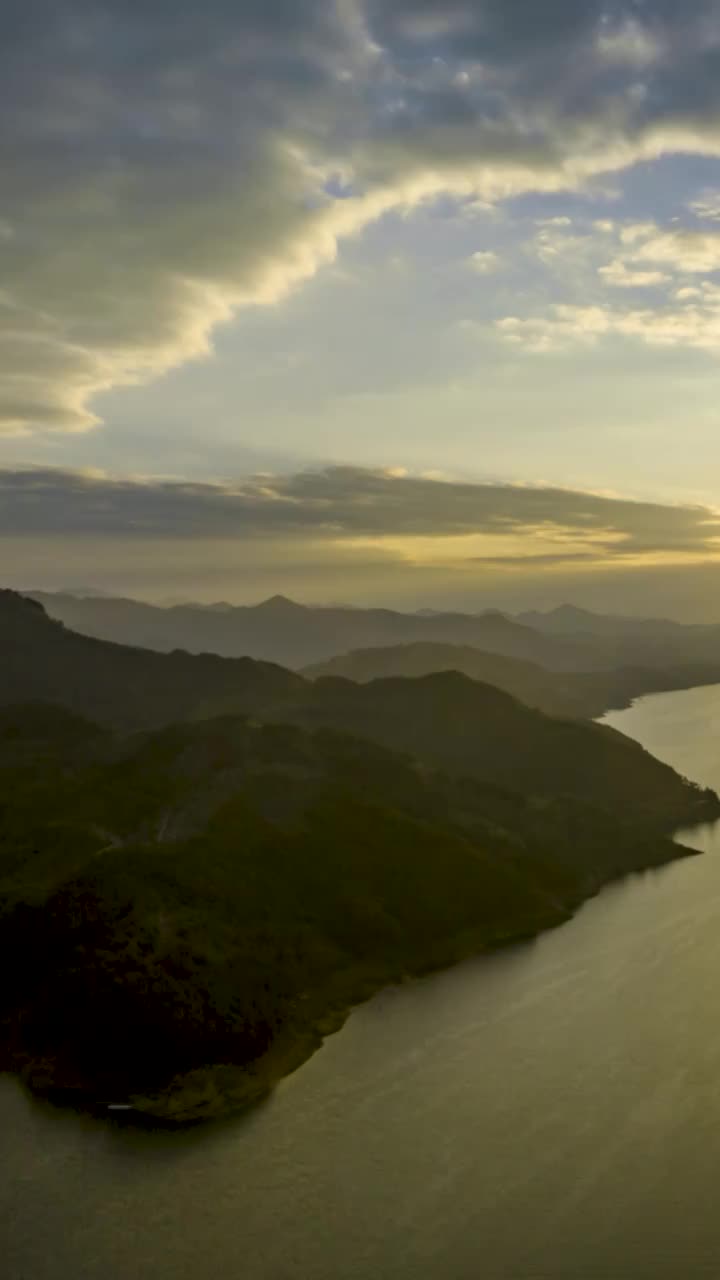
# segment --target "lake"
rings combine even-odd
[[[354,1012],[345,1027],[251,1116],[187,1133],[150,1133],[104,1124],[31,1101],[9,1077],[0,1077],[0,1223],[5,1280],[430,1280],[699,1280],[720,1275],[720,998],[720,829],[701,828],[683,838],[707,853],[611,886],[567,924],[530,943],[381,994]],[[720,789],[720,686],[649,697],[606,719],[693,779]]]

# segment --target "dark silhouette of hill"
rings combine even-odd
[[[410,645],[358,650],[303,669],[301,673],[311,679],[336,675],[362,684],[378,678],[395,677],[415,678],[439,672],[457,671],[475,680],[496,686],[530,706],[555,716],[594,719],[609,709],[627,706],[636,697],[649,693],[720,682],[720,662],[664,669],[642,668],[624,668],[608,671],[578,672],[556,672],[532,663],[466,647],[420,642]]]
[[[720,803],[612,729],[544,715],[499,689],[454,672],[360,684],[337,678],[310,680],[265,662],[130,648],[72,633],[31,600],[5,591],[0,594],[0,962],[13,979],[0,994],[0,1065],[19,1072],[36,1091],[98,1103],[130,1100],[138,1110],[175,1119],[199,1118],[254,1100],[313,1051],[351,1005],[385,984],[559,923],[610,878],[679,856],[666,834],[678,825],[716,816]]]
[[[443,672],[416,679],[390,678],[360,684],[334,677],[321,678],[279,708],[267,707],[263,716],[291,721],[309,728],[332,727],[379,743],[393,750],[410,753],[438,768],[471,776],[490,783],[540,796],[565,795],[659,826],[680,825],[688,811],[687,783],[630,739],[608,727],[588,722],[550,717],[523,704],[501,690],[454,672]]]
[[[431,765],[530,793],[571,795],[612,810],[621,806],[661,822],[686,820],[692,808],[692,791],[670,770],[620,734],[592,724],[554,719],[526,706],[499,689],[452,672],[415,679],[376,680],[363,685],[332,677],[312,682],[279,667],[251,660],[179,653],[163,655],[79,636],[47,616],[39,604],[10,592],[0,593],[0,705],[22,700],[55,703],[115,729],[153,728],[179,720],[208,718],[217,714],[246,713],[264,720],[346,732],[416,756]]]
[[[254,1100],[313,1051],[353,1004],[385,984],[559,923],[604,882],[628,871],[661,864],[683,852],[653,828],[569,798],[537,798],[439,772],[370,743],[333,733],[228,717],[120,739],[60,707],[31,705],[0,708],[0,960],[14,980],[0,991],[0,1062],[44,1094],[95,1103],[131,1101],[138,1110],[178,1120],[198,1119]],[[702,797],[666,769],[661,777],[697,805]],[[508,699],[498,694],[496,715],[506,714]],[[607,753],[622,749],[608,732]]]
[[[542,634],[496,612],[477,615],[454,613],[407,614],[385,609],[361,609],[303,606],[279,595],[250,607],[184,605],[161,607],[123,599],[77,597],[33,591],[32,597],[42,603],[48,613],[78,632],[114,642],[166,652],[180,648],[194,653],[210,652],[229,657],[248,656],[294,668],[325,661],[334,656],[358,648],[425,642],[467,645],[508,656],[534,661],[555,670],[589,669],[604,664],[603,650],[591,639],[577,640]]]
[[[39,603],[10,591],[0,591],[0,704],[18,700],[57,702],[82,714],[123,729],[160,726],[175,720],[207,717],[221,712],[252,711],[269,700],[282,699],[303,686],[303,681],[292,673],[272,664],[243,659],[230,661],[211,654],[193,655],[183,652],[163,654],[97,640],[72,632],[48,615]]]

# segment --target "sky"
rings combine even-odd
[[[0,155],[5,178],[0,199],[0,551],[5,585],[99,589],[147,598],[250,601],[280,591],[304,600],[421,607],[551,607],[566,599],[601,609],[720,620],[720,10],[709,0],[289,0],[5,0],[0,17]]]

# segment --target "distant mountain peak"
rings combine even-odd
[[[564,603],[549,611],[550,615],[556,617],[566,617],[583,618],[595,616],[591,611],[569,603]]]
[[[255,607],[264,611],[281,612],[302,610],[306,607],[280,594],[276,594],[261,602]]]

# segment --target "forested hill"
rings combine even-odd
[[[679,856],[679,847],[610,813],[567,798],[535,798],[447,775],[346,735],[225,718],[122,739],[56,706],[11,706],[0,711],[0,961],[7,977],[0,994],[0,1065],[18,1071],[35,1090],[92,1104],[129,1103],[139,1111],[179,1120],[203,1118],[254,1100],[314,1049],[350,1006],[382,985],[558,923],[609,878]]]
[[[608,879],[679,855],[668,834],[675,825],[717,816],[720,804],[620,735],[591,724],[548,717],[495,688],[455,673],[356,684],[335,678],[312,682],[270,663],[135,650],[73,634],[21,596],[0,592],[0,963],[12,978],[0,995],[0,1065],[18,1071],[37,1090],[100,1104],[130,1101],[135,1109],[177,1119],[200,1118],[252,1101],[308,1055],[349,1006],[384,984],[556,924]]]
[[[361,683],[388,677],[415,678],[443,671],[457,671],[474,680],[494,685],[527,704],[551,715],[592,719],[612,708],[626,707],[636,697],[649,693],[713,683],[720,680],[720,654],[717,661],[663,668],[623,667],[617,669],[582,672],[550,670],[537,664],[465,646],[420,642],[414,644],[356,650],[304,668],[301,673],[312,680],[325,676],[339,676]]]
[[[67,706],[80,714],[122,729],[151,728],[175,721],[237,711],[249,712],[271,700],[281,700],[305,685],[301,678],[278,666],[241,658],[229,661],[212,654],[192,655],[181,651],[163,654],[93,639],[69,630],[56,620],[49,618],[41,604],[11,591],[0,591],[0,704],[19,701],[47,701]]]
[[[311,727],[333,727],[412,754],[438,767],[531,794],[572,796],[659,826],[678,825],[694,810],[696,791],[668,766],[655,759],[636,742],[603,725],[551,717],[530,708],[498,689],[472,680],[454,671],[414,679],[391,678],[360,685],[336,678],[322,678],[282,709],[267,708],[266,715]]]
[[[76,635],[48,617],[39,605],[7,591],[0,594],[0,704],[19,701],[49,701],[117,729],[153,728],[176,721],[240,712],[269,721],[333,728],[415,755],[431,765],[537,795],[571,795],[612,810],[619,809],[665,825],[692,817],[696,794],[676,774],[623,736],[592,724],[554,719],[526,706],[501,691],[453,672],[411,680],[381,680],[362,685],[335,678],[312,682],[276,666],[247,659],[226,660],[209,655],[161,654],[128,648]]]

